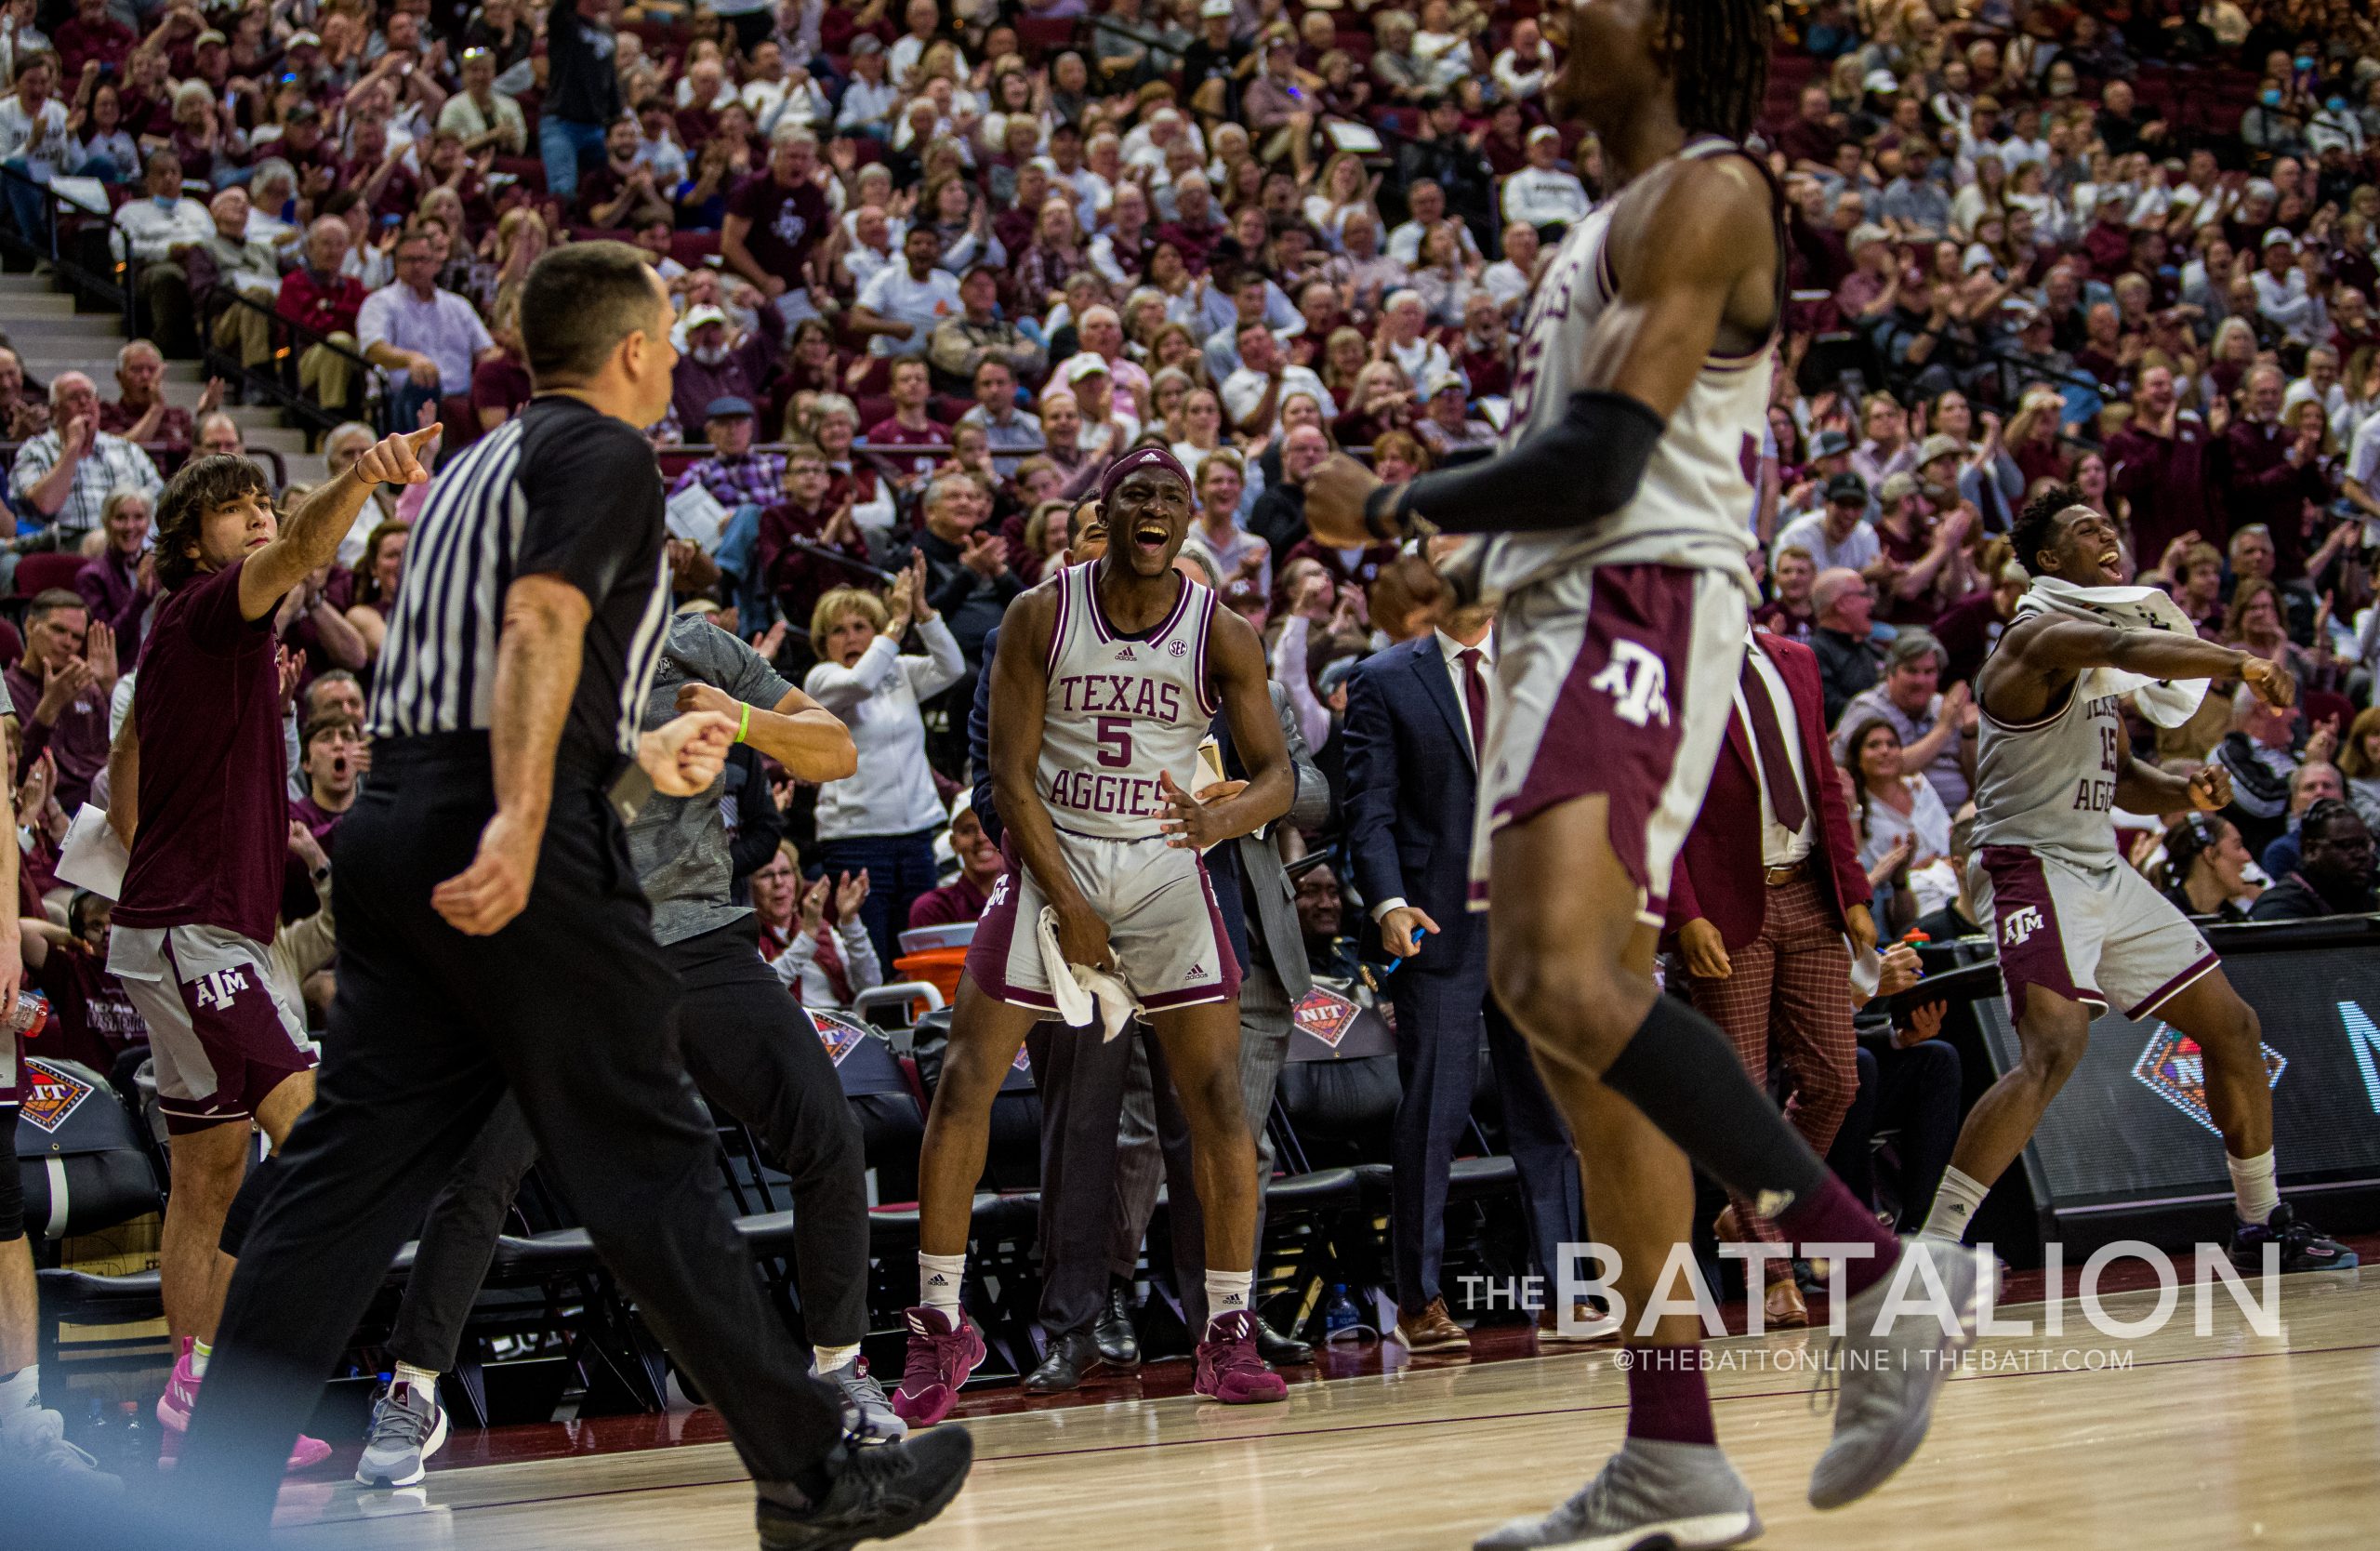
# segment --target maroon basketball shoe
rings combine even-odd
[[[1207,1338],[1197,1344],[1195,1392],[1226,1404],[1250,1404],[1284,1401],[1288,1384],[1263,1362],[1257,1348],[1257,1321],[1252,1312],[1241,1310],[1216,1317],[1208,1326]]]
[[[890,1400],[893,1412],[912,1428],[930,1426],[944,1419],[955,1404],[959,1390],[973,1371],[986,1359],[986,1346],[977,1328],[959,1311],[955,1326],[948,1315],[930,1306],[909,1307],[906,1316],[909,1336],[903,1380]]]

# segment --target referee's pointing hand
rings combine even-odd
[[[359,457],[353,468],[358,478],[368,484],[410,484],[427,483],[432,475],[420,460],[443,432],[443,424],[435,423],[416,431],[393,434],[376,443]]]

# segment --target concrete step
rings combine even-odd
[[[0,292],[0,326],[14,335],[28,319],[73,319],[77,317],[73,296],[48,291],[20,293]],[[111,314],[95,312],[82,316],[84,320],[106,332],[111,326]]]
[[[0,295],[12,297],[30,293],[57,294],[50,276],[34,274],[28,272],[0,272]]]
[[[113,351],[124,340],[106,314],[75,315],[71,298],[54,297],[0,298],[0,326],[19,349],[57,351],[66,350]]]
[[[64,341],[30,341],[20,354],[25,374],[46,384],[62,371],[80,371],[91,377],[105,391],[112,390],[116,351],[121,343],[111,338],[105,351],[74,349]],[[183,383],[196,384],[203,381],[198,362],[166,361],[163,378],[167,384]]]

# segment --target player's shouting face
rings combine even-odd
[[[1169,568],[1184,541],[1194,508],[1189,484],[1167,470],[1144,467],[1126,476],[1109,496],[1104,514],[1109,557],[1144,579],[1158,577]]]

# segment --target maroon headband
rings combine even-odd
[[[1129,475],[1144,469],[1154,469],[1181,480],[1185,486],[1195,488],[1189,475],[1181,463],[1167,448],[1156,446],[1144,446],[1127,453],[1111,464],[1101,479],[1098,495],[1103,510],[1115,491]]]

